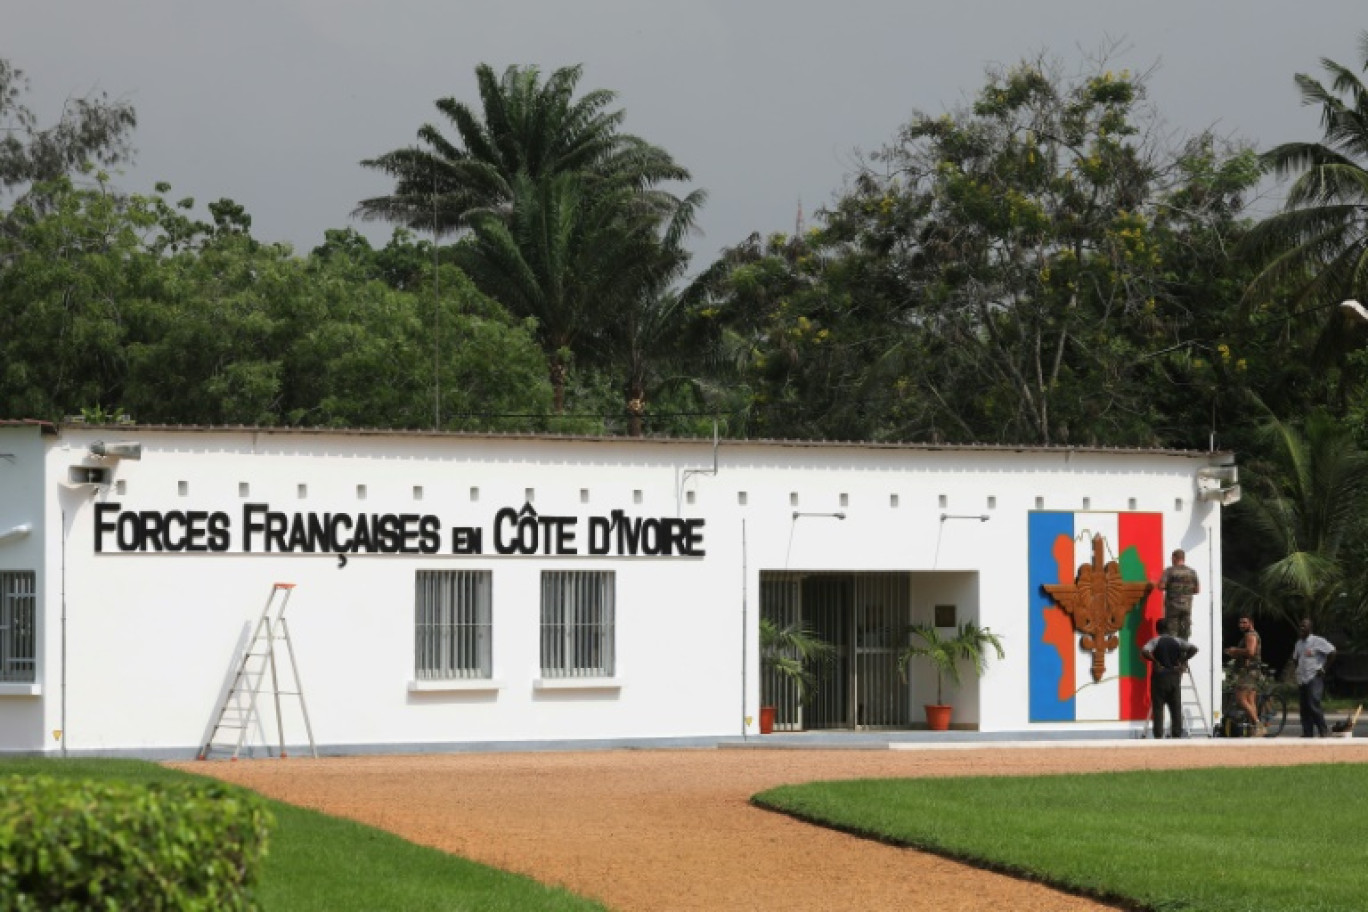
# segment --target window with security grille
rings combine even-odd
[[[418,571],[416,577],[415,618],[416,650],[416,677],[420,680],[469,679],[487,679],[492,677],[491,573],[487,571]]]
[[[541,590],[541,673],[544,678],[592,677],[610,677],[614,674],[615,592],[615,574],[610,571],[550,571],[542,573]]]
[[[36,636],[35,631],[36,597],[35,574],[31,572],[0,572],[0,682],[34,683],[36,670]]]

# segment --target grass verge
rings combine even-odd
[[[373,912],[377,910],[436,912],[514,912],[541,910],[552,912],[602,912],[604,906],[564,890],[411,843],[377,829],[267,799],[277,823],[270,836],[258,894],[265,912]],[[61,760],[37,758],[0,758],[0,775],[42,774],[73,779],[114,780],[138,783],[201,779],[149,762],[126,760]]]
[[[1102,773],[1063,776],[861,780],[779,787],[756,795],[753,802],[809,821],[897,844],[927,850],[1100,898],[1150,910],[1201,910],[1205,912],[1346,912],[1363,909],[1368,890],[1368,868],[1362,864],[1363,846],[1368,843],[1368,764],[1328,764],[1284,767]]]

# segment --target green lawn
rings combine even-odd
[[[1340,720],[1340,716],[1348,716],[1357,706],[1365,705],[1365,712],[1368,712],[1368,697],[1357,696],[1353,697],[1327,697],[1323,700],[1322,707],[1330,724]],[[1285,694],[1289,710],[1294,711],[1299,710],[1298,693],[1296,687],[1291,687]]]
[[[378,910],[516,912],[531,910],[603,910],[603,906],[560,889],[544,886],[526,877],[504,872],[410,843],[379,830],[277,802],[266,801],[278,821],[270,836],[259,892],[262,909],[271,912],[371,912]],[[36,759],[0,759],[0,775],[40,773],[56,777],[127,781],[137,783],[198,778],[148,762],[115,760],[62,760]]]
[[[1145,909],[1259,912],[1317,912],[1361,910],[1368,906],[1368,867],[1362,862],[1368,841],[1368,764],[1328,764],[1292,767],[1133,772],[1060,776],[846,781],[782,787],[756,795],[754,802],[811,821],[898,844],[921,848],[1103,898],[1126,901]]]

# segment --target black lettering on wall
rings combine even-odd
[[[242,506],[241,552],[306,553],[438,554],[442,548],[442,519],[436,515],[411,513],[290,513],[272,510],[267,503],[249,503]],[[125,511],[120,503],[102,503],[94,505],[94,547],[96,552],[227,553],[234,547],[232,521],[228,512],[199,510]],[[593,556],[704,557],[704,520],[669,517],[634,517],[615,509],[607,516],[587,516],[586,552]],[[529,502],[518,508],[506,507],[496,512],[492,529],[494,554],[513,556],[576,556],[580,547],[578,516],[540,516]],[[484,531],[479,525],[450,526],[451,554],[476,555],[484,553]]]

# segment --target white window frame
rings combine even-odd
[[[612,679],[615,674],[615,571],[543,571],[541,581],[540,665],[542,678],[548,680],[585,679]]]
[[[487,570],[417,570],[415,576],[415,676],[417,681],[490,681],[492,677],[492,572]]]
[[[0,571],[0,684],[32,684],[36,682],[37,632],[37,611],[36,574],[31,571]]]

